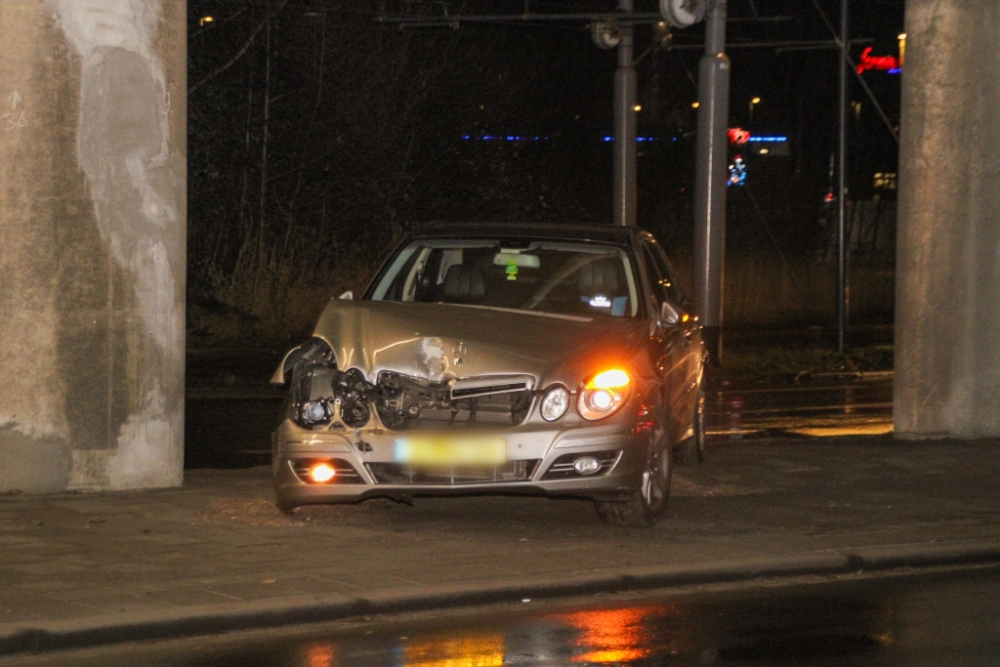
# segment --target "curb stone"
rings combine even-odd
[[[787,557],[753,559],[684,566],[632,568],[589,576],[523,578],[517,585],[494,582],[447,585],[416,594],[400,589],[351,598],[340,595],[304,596],[240,603],[196,606],[180,609],[125,615],[103,615],[65,621],[0,624],[0,656],[81,648],[135,641],[173,639],[203,635],[333,621],[356,616],[407,612],[519,601],[526,598],[549,599],[600,593],[628,592],[704,584],[741,582],[812,575],[855,574],[899,569],[1000,563],[1000,539],[961,544],[919,544],[857,549],[850,553],[816,552]]]

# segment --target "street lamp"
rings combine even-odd
[[[752,125],[753,121],[753,117],[754,107],[761,102],[761,97],[753,97],[749,103],[749,125]]]

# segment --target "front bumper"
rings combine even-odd
[[[476,436],[499,436],[506,440],[507,464],[498,468],[492,480],[479,475],[465,475],[460,468],[453,475],[407,476],[405,466],[394,461],[396,439],[415,433],[383,430],[307,430],[286,419],[273,434],[273,477],[278,503],[285,506],[349,502],[375,497],[456,494],[515,494],[560,495],[607,498],[624,497],[638,488],[646,461],[646,443],[634,435],[631,420],[610,418],[606,424],[575,420],[558,424],[528,422],[512,429],[476,432]],[[312,461],[330,461],[347,474],[338,474],[331,483],[319,484],[306,482],[301,470]],[[601,471],[592,475],[579,475],[572,470],[572,460],[582,455],[592,455],[602,461]]]

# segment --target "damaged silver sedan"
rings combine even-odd
[[[328,304],[310,340],[287,354],[271,382],[290,385],[285,418],[273,435],[273,474],[278,507],[287,513],[304,504],[352,502],[375,496],[409,500],[412,496],[472,493],[524,493],[593,498],[600,519],[616,525],[642,526],[656,523],[667,506],[674,458],[700,462],[704,445],[702,381],[705,355],[700,326],[679,289],[664,251],[650,234],[631,228],[497,224],[432,226],[403,240],[358,301],[346,294]]]

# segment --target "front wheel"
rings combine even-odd
[[[671,453],[665,429],[661,423],[656,428],[650,447],[645,468],[643,472],[640,488],[629,498],[615,501],[595,500],[595,508],[599,517],[603,522],[613,525],[633,527],[646,527],[654,525],[663,516],[668,503],[672,474]]]

